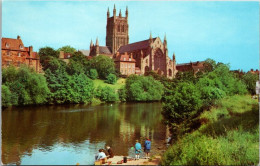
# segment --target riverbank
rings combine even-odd
[[[149,159],[141,158],[138,160],[132,159],[134,158],[129,158],[127,162],[125,164],[123,161],[123,157],[125,156],[115,156],[112,158],[108,159],[108,163],[111,163],[111,165],[159,165],[160,163],[161,156],[153,156]],[[119,162],[121,161],[122,163]],[[106,163],[105,165],[107,165]]]
[[[162,158],[162,165],[257,165],[259,161],[259,108],[257,99],[253,99],[250,95],[243,96],[239,95],[234,95],[236,96],[227,97],[218,101],[218,105],[212,108],[208,111],[204,111],[199,118],[202,124],[199,129],[192,133],[188,133],[183,136],[168,149]]]

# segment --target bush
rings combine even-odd
[[[98,73],[96,69],[90,69],[89,73],[89,77],[94,80],[95,79],[99,78],[98,77]]]
[[[95,96],[95,97],[100,99],[101,101],[110,102],[118,101],[118,96],[114,89],[111,88],[107,86],[104,87],[100,87],[100,86],[96,89]]]
[[[2,105],[3,107],[7,107],[12,105],[12,102],[11,98],[12,100],[12,95],[8,87],[4,85],[2,85],[2,91],[1,95],[2,99]]]
[[[46,79],[41,74],[37,74],[34,70],[26,66],[21,66],[18,70],[13,67],[4,68],[3,71],[3,86],[4,84],[8,88],[11,93],[11,97],[12,105],[19,105],[38,104],[42,104],[47,102],[47,99],[50,93],[50,92],[47,85]],[[8,91],[6,87],[5,89],[5,93],[8,94]]]
[[[115,74],[110,74],[107,76],[107,80],[104,82],[111,84],[115,84],[117,80],[117,78]]]
[[[119,100],[122,101],[126,101],[127,97],[126,95],[126,91],[125,87],[121,89],[118,89]]]
[[[242,76],[242,79],[245,84],[248,91],[249,91],[251,95],[255,95],[256,91],[256,81],[259,80],[259,76],[258,74],[254,74],[249,72],[245,74]]]
[[[142,76],[130,75],[126,80],[126,85],[125,85],[127,100],[130,101],[156,101],[161,100],[164,89],[163,85],[158,81],[153,78],[154,77],[148,76]]]

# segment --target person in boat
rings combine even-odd
[[[147,136],[146,139],[144,143],[144,146],[145,158],[149,158],[149,155],[151,147],[151,142]]]
[[[136,140],[135,149],[135,159],[138,160],[140,159],[140,155],[142,147],[138,140]]]
[[[113,150],[112,150],[110,146],[106,146],[106,147],[108,154],[108,158],[113,158],[114,156]]]
[[[106,157],[106,156],[103,149],[99,149],[99,153],[95,156],[96,161],[100,160],[101,159],[105,159]]]

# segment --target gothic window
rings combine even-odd
[[[120,25],[118,25],[118,32],[120,32]]]
[[[124,25],[122,25],[122,32],[124,32]]]

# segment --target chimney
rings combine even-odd
[[[33,55],[33,47],[31,46],[29,46],[29,56],[32,57]]]
[[[21,38],[18,34],[17,39],[21,39]]]
[[[64,51],[60,51],[59,59],[60,57],[60,59],[64,59]]]

